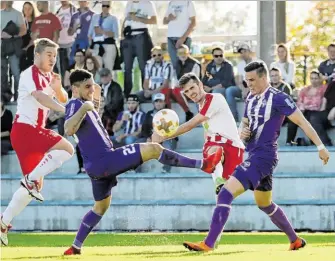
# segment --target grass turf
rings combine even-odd
[[[157,233],[151,234],[143,233],[121,234],[92,234],[85,243],[82,256],[70,257],[61,257],[62,253],[72,244],[75,233],[13,233],[9,235],[10,246],[1,248],[1,260],[53,260],[78,259],[86,261],[91,260],[115,260],[119,261],[128,260],[137,260],[141,261],[148,260],[152,261],[165,260],[194,260],[198,261],[209,260],[216,260],[221,259],[225,261],[236,260],[258,261],[263,260],[280,261],[284,260],[305,261],[326,261],[334,260],[335,252],[335,234],[300,234],[309,242],[306,248],[298,251],[292,252],[287,251],[289,245],[285,235],[276,233],[225,233],[222,238],[220,247],[212,253],[199,253],[189,252],[181,246],[183,241],[199,241],[203,239],[205,235],[204,233],[181,233],[177,234],[167,233]]]

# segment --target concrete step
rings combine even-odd
[[[298,172],[311,173],[332,173],[335,169],[335,159],[335,147],[329,147],[328,149],[331,155],[330,160],[326,166],[323,166],[318,157],[318,152],[314,146],[308,147],[288,147],[284,146],[279,148],[279,163],[275,171],[275,172],[286,173],[294,173]],[[1,173],[6,174],[14,174],[21,173],[21,168],[15,153],[11,153],[1,157]],[[62,167],[57,170],[57,173],[70,174],[75,174],[78,169],[78,165],[76,157],[74,155],[70,160],[65,163]],[[143,164],[142,168],[142,172],[149,172],[158,173],[162,171],[162,165],[156,159]],[[202,159],[202,153],[200,149],[176,149],[181,153],[187,156]],[[196,173],[203,173],[197,169],[191,169],[172,167],[171,173],[185,173],[189,172]]]
[[[117,187],[113,189],[113,199],[128,200],[181,200],[212,200],[215,198],[213,182],[211,176],[206,174],[188,173],[172,173],[168,174],[152,173],[126,173],[118,177],[119,182]],[[278,173],[274,175],[273,188],[273,194],[274,200],[304,200],[308,199],[319,200],[335,200],[335,172],[333,173]],[[68,201],[85,200],[92,200],[91,183],[87,175],[70,175],[52,174],[47,176],[44,183],[43,194],[46,200],[64,200]],[[19,186],[20,175],[4,174],[1,178],[1,196],[2,200],[10,200],[13,194]],[[253,193],[249,191],[236,199],[237,202],[248,200],[253,200]]]
[[[195,200],[193,201],[130,201],[114,200],[111,208],[107,212],[96,229],[105,230],[131,231],[138,230],[208,230],[214,207],[214,201]],[[84,215],[91,209],[93,201],[47,201],[40,203],[34,201],[18,216],[13,221],[13,230],[23,230],[62,231],[77,230]],[[306,201],[278,201],[277,204],[281,206],[292,223],[295,229],[307,229],[323,231],[330,231],[335,229],[334,219],[335,205],[335,201],[321,201],[310,200]],[[277,230],[268,217],[254,205],[253,201],[247,201],[234,204],[227,224],[224,229],[229,230],[246,231],[255,230]],[[8,202],[1,202],[1,212],[6,206]]]

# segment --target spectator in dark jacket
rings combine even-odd
[[[274,68],[271,68],[270,73],[271,86],[289,95],[290,97],[292,94],[292,89],[290,85],[282,80],[282,77],[280,69],[276,67],[272,67]]]
[[[102,116],[102,120],[104,125],[110,136],[114,136],[113,129],[113,125],[115,124],[118,114],[123,111],[124,103],[124,98],[122,90],[119,84],[112,79],[112,74],[110,70],[106,68],[100,69],[100,76],[101,84],[104,100],[105,105],[104,106],[104,111]]]
[[[212,50],[212,53],[214,60],[207,65],[205,75],[203,79],[204,89],[206,92],[217,93],[221,93],[225,97],[234,117],[237,122],[238,119],[237,106],[235,98],[242,98],[242,93],[240,88],[236,86],[233,68],[232,64],[224,58],[224,53],[223,48],[217,47]]]
[[[8,153],[8,151],[12,150],[12,148],[10,138],[10,133],[12,128],[13,116],[12,112],[9,110],[5,109],[5,107],[3,102],[1,99],[1,112],[0,110],[1,118],[1,155],[4,155]]]

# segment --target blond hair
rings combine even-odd
[[[50,47],[58,49],[59,47],[59,45],[51,40],[46,38],[41,38],[34,41],[35,50],[35,53],[41,53],[46,49],[44,48]]]
[[[151,53],[153,53],[155,51],[160,51],[161,53],[162,49],[160,46],[155,46],[151,49]]]

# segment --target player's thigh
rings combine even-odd
[[[93,211],[97,214],[100,215],[104,215],[105,213],[108,209],[111,204],[112,197],[111,195],[106,198],[102,200],[98,201],[95,201],[95,203],[93,207]]]
[[[160,156],[164,148],[159,144],[157,143],[140,143],[140,150],[143,163],[152,159],[158,159]]]
[[[74,153],[74,149],[72,145],[69,141],[62,137],[60,141],[59,141],[52,147],[51,147],[49,151],[56,150],[64,150],[68,152],[69,154],[73,155]]]
[[[272,191],[264,191],[256,190],[255,189],[254,194],[255,201],[258,207],[266,207],[270,205],[272,201]]]

